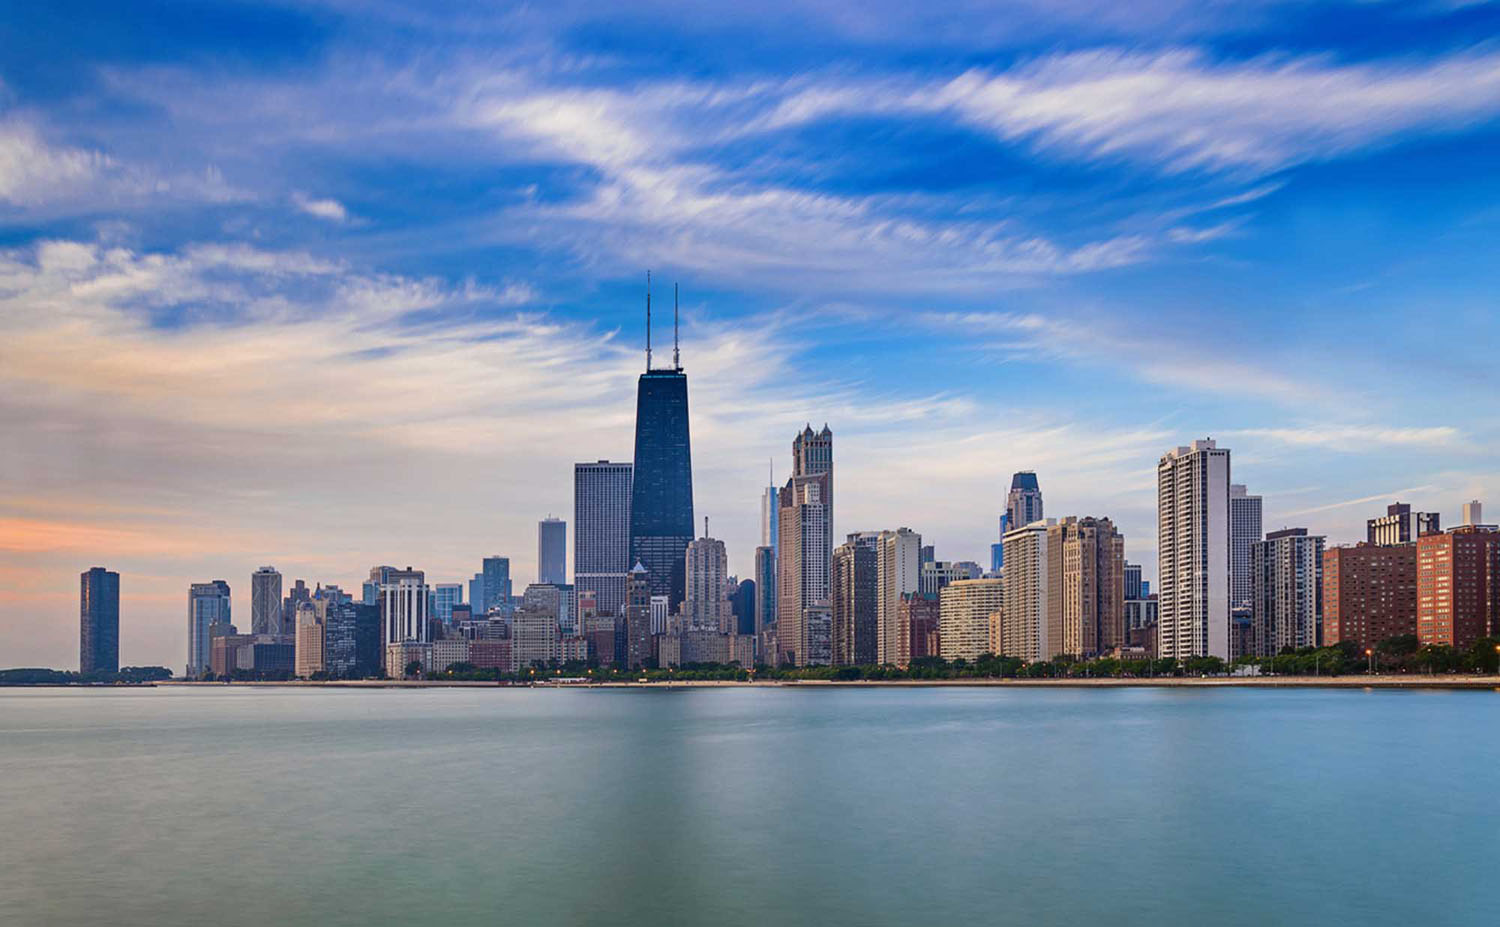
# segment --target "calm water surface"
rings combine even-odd
[[[886,689],[663,691],[331,690],[327,689],[0,690],[0,925],[991,924],[1500,924],[1500,693],[1461,692]]]

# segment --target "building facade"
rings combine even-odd
[[[1013,475],[1006,503],[1006,519],[1002,526],[1002,545],[1005,529],[1013,530],[1044,519],[1042,495],[1035,471],[1020,471]]]
[[[423,571],[408,567],[403,570],[391,570],[385,574],[385,580],[380,589],[380,609],[383,650],[386,655],[385,669],[388,675],[398,678],[403,672],[408,659],[394,666],[391,662],[393,645],[414,644],[426,644],[430,642],[428,618],[429,614],[430,590],[426,583]],[[407,653],[403,650],[396,655]]]
[[[705,536],[690,542],[685,553],[685,596],[682,611],[685,627],[697,630],[709,629],[726,633],[732,630],[732,613],[725,593],[729,579],[727,553],[723,541],[706,536],[707,528],[705,524]]]
[[[1323,537],[1310,535],[1305,528],[1291,528],[1272,532],[1252,545],[1253,599],[1253,653],[1260,656],[1274,656],[1286,648],[1314,647],[1320,644],[1323,613]]]
[[[258,635],[269,635],[278,636],[286,633],[282,626],[282,575],[272,566],[259,567],[251,576],[251,633]]]
[[[1158,655],[1163,658],[1184,659],[1198,655],[1230,659],[1230,545],[1229,514],[1230,451],[1207,438],[1171,450],[1160,458],[1157,474],[1158,494],[1159,622]]]
[[[1441,532],[1441,519],[1438,512],[1414,512],[1409,504],[1398,502],[1388,505],[1386,515],[1367,520],[1367,544],[1384,546],[1413,542],[1423,535]]]
[[[630,512],[633,464],[601,460],[593,463],[577,463],[574,467],[574,585],[579,592],[595,592],[598,614],[624,616],[626,575],[630,567]]]
[[[694,536],[692,472],[687,379],[681,368],[651,370],[648,348],[648,369],[638,380],[638,388],[631,509],[630,560],[645,566],[653,594],[668,596],[674,611],[685,597],[685,549]]]
[[[1124,596],[1124,538],[1108,518],[1069,517],[1047,524],[1047,647],[1044,651],[1048,659],[1061,654],[1090,658],[1110,651],[1125,643]]]
[[[561,585],[567,584],[566,553],[567,524],[564,520],[549,516],[538,523],[538,583]]]
[[[1323,556],[1323,642],[1326,646],[1350,641],[1363,651],[1395,637],[1417,634],[1417,543],[1377,546],[1366,542],[1355,546],[1328,548]]]
[[[1500,532],[1465,525],[1445,533],[1424,535],[1417,539],[1417,634],[1421,644],[1444,645],[1465,650],[1482,637],[1495,634],[1500,620]]]
[[[295,647],[295,675],[301,678],[307,678],[326,672],[325,627],[317,607],[310,601],[297,604],[294,641]]]
[[[822,433],[814,433],[809,426],[793,440],[793,475],[778,494],[777,597],[776,619],[777,662],[787,665],[828,665],[832,659],[831,573],[832,563],[832,432],[825,426]]]
[[[977,578],[955,581],[943,587],[940,594],[939,625],[940,653],[945,660],[963,659],[972,663],[985,653],[990,652],[991,619],[997,614],[1003,614],[1004,602],[1004,581],[998,578]]]
[[[869,665],[877,662],[878,644],[877,573],[877,544],[862,540],[860,535],[851,535],[846,542],[835,549],[833,556],[832,601],[833,664],[838,665]]]
[[[1049,523],[1043,520],[1011,529],[1005,536],[1005,576],[1003,615],[1001,637],[1005,655],[1031,662],[1047,659],[1053,651],[1048,634],[1047,606],[1049,559],[1048,555]]]
[[[900,605],[903,597],[920,591],[921,535],[909,528],[903,527],[892,531],[881,531],[876,538],[877,568],[877,644],[876,661],[881,664],[903,665],[909,653],[909,637],[902,633],[900,622]]]
[[[190,584],[188,606],[188,651],[187,674],[190,678],[199,676],[211,670],[212,626],[220,623],[227,625],[232,624],[231,605],[231,591],[227,581],[214,580],[209,582]]]
[[[1261,496],[1248,494],[1245,485],[1231,484],[1229,502],[1231,565],[1230,592],[1232,609],[1249,611],[1253,608],[1254,594],[1254,579],[1251,563],[1251,546],[1263,538],[1263,500]]]

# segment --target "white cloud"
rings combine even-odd
[[[345,207],[337,200],[330,198],[313,198],[302,192],[294,192],[291,198],[297,209],[308,215],[331,222],[340,223],[347,221],[348,215]]]
[[[89,184],[111,164],[110,160],[100,152],[48,144],[34,125],[15,119],[0,121],[0,200],[25,205],[37,203],[66,192],[71,188]]]
[[[1405,447],[1435,449],[1452,448],[1459,444],[1462,435],[1456,427],[1444,426],[1397,427],[1393,426],[1327,423],[1295,428],[1237,429],[1225,433],[1269,440],[1298,447],[1319,447],[1335,450],[1359,452],[1375,447]]]

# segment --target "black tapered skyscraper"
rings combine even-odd
[[[676,313],[674,304],[674,343],[672,368],[652,369],[650,339],[650,296],[648,275],[647,312],[647,371],[639,377],[635,437],[630,537],[630,559],[648,569],[651,595],[667,595],[675,613],[685,594],[685,550],[694,537],[693,501],[687,381],[679,361],[676,339]]]

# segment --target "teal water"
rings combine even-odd
[[[1494,876],[1500,855],[1500,695],[1491,692],[919,689],[646,691],[237,689],[0,690],[0,925],[787,924],[1496,924],[1500,919]]]

